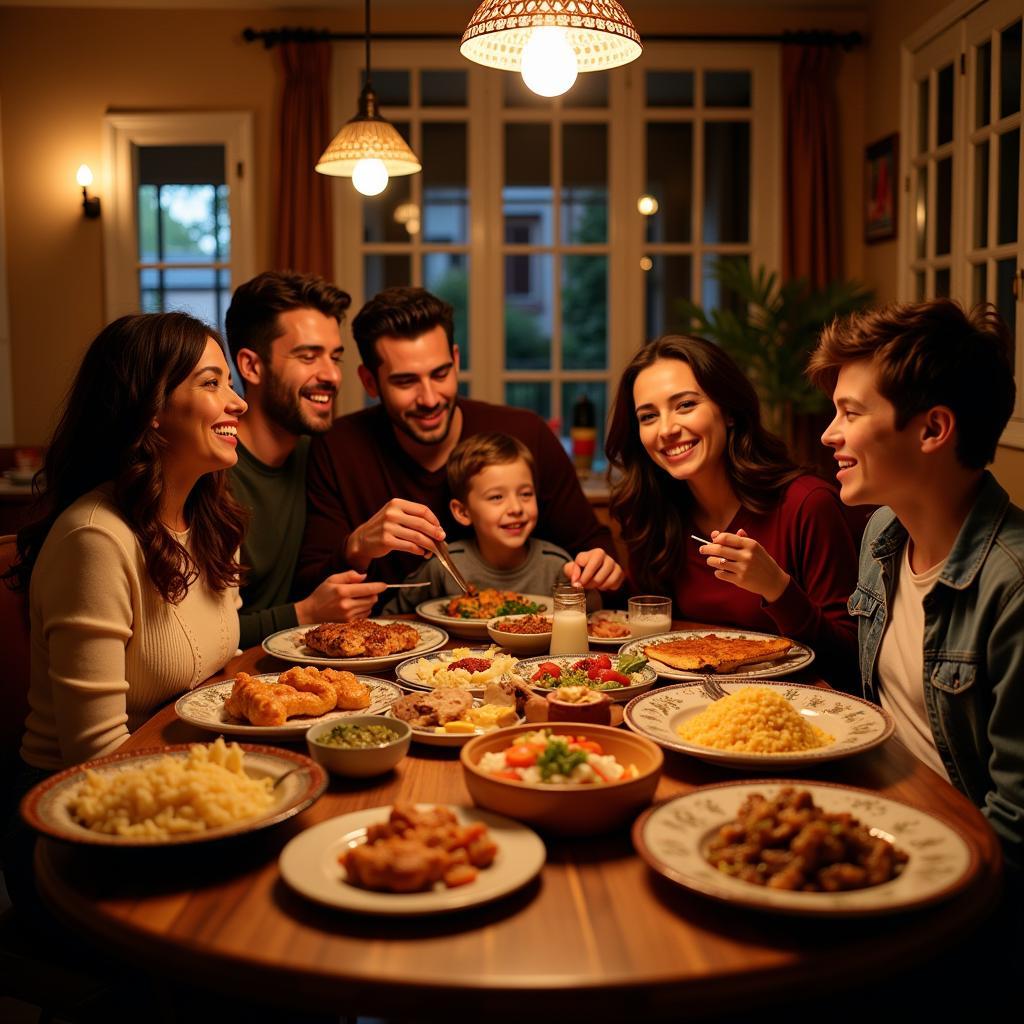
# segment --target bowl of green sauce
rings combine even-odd
[[[306,732],[306,740],[311,758],[333,773],[349,777],[370,777],[389,771],[405,756],[410,746],[412,731],[407,722],[378,715],[364,715],[331,720],[315,724]]]

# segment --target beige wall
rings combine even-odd
[[[0,8],[0,96],[3,100],[2,145],[6,214],[15,442],[42,443],[52,427],[54,412],[86,344],[103,323],[102,222],[83,220],[73,174],[81,162],[89,163],[98,178],[93,191],[102,196],[102,119],[108,111],[244,109],[255,113],[256,264],[268,265],[272,216],[269,173],[277,84],[273,52],[240,40],[243,27],[308,24],[350,31],[361,28],[361,4],[347,11],[167,11]],[[628,7],[642,32],[766,32],[805,27],[863,28],[863,12],[846,10],[817,12],[804,6],[757,8],[662,2],[646,8],[642,0],[632,0]],[[842,166],[852,171],[845,183],[845,250],[849,274],[861,273],[860,216],[860,161],[863,139],[864,52],[845,54],[838,82],[844,105],[841,133]],[[462,32],[471,3],[388,4],[375,13],[376,30]]]

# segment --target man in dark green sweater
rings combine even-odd
[[[306,597],[295,602],[292,583],[306,516],[306,469],[310,435],[328,430],[332,424],[334,400],[341,380],[342,347],[339,326],[351,301],[349,295],[319,277],[288,272],[265,272],[237,288],[226,316],[227,343],[244,386],[249,409],[238,425],[238,463],[229,471],[233,493],[252,514],[241,554],[248,571],[242,591],[241,647],[252,646],[275,631],[302,624],[347,620],[367,615],[385,584],[365,582],[365,574],[349,570],[328,576]]]

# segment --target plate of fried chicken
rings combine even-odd
[[[264,640],[262,646],[267,653],[284,660],[305,665],[340,668],[358,672],[370,672],[393,666],[410,655],[419,655],[441,648],[449,639],[444,629],[418,622],[384,619],[356,619],[346,623],[329,623],[292,627],[273,634]]]
[[[322,721],[354,715],[383,714],[403,693],[396,683],[343,671],[311,667],[294,667],[283,673],[252,675],[242,672],[232,680],[198,688],[182,696],[174,706],[179,718],[205,730],[227,735],[283,740],[301,740],[312,725]]]

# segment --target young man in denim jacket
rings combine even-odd
[[[883,505],[871,518],[862,541],[857,589],[849,600],[849,611],[858,619],[861,676],[864,694],[894,715],[899,739],[915,754],[980,807],[1000,837],[1009,866],[1024,867],[1024,517],[987,469],[1015,402],[1009,334],[996,312],[981,307],[968,316],[953,301],[936,300],[853,315],[826,328],[808,366],[812,381],[832,395],[837,414],[821,439],[834,450],[843,503]]]

